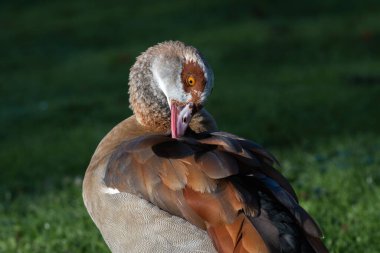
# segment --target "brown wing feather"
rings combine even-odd
[[[214,240],[215,247],[217,248],[218,252],[223,252],[230,253],[228,252],[241,253],[257,252],[264,253],[269,252],[264,242],[259,234],[253,226],[251,225],[249,220],[241,213],[231,224],[224,224],[208,228],[208,233]]]
[[[178,140],[162,135],[147,135],[126,141],[115,148],[109,159],[105,177],[105,182],[107,186],[138,195],[148,200],[162,209],[172,214],[182,217],[197,226],[208,231],[218,252],[327,252],[319,237],[321,231],[304,210],[299,207],[294,190],[283,176],[271,166],[277,162],[274,157],[258,145],[254,143],[227,133],[218,132],[198,134]]]
[[[238,253],[249,252],[269,252],[262,238],[242,211],[244,204],[241,200],[238,193],[231,183],[226,182],[222,182],[216,192],[210,193],[203,193],[197,192],[189,188],[185,188],[184,193],[185,198],[190,207],[206,221],[207,230],[210,236],[213,240],[215,246],[218,252],[234,252]]]

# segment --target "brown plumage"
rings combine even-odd
[[[135,242],[126,244],[122,242],[127,236],[114,235],[112,226],[125,222],[125,226],[135,226],[136,220],[129,221],[128,202],[115,208],[112,203],[121,202],[116,196],[127,194],[146,200],[159,208],[157,212],[165,212],[183,219],[207,232],[217,252],[234,252],[238,253],[253,252],[328,252],[321,240],[322,234],[315,222],[299,205],[294,191],[288,182],[274,167],[277,163],[274,157],[259,145],[234,135],[218,131],[212,117],[201,107],[211,88],[212,82],[212,72],[196,50],[179,42],[167,42],[152,48],[138,58],[137,62],[131,71],[131,76],[139,76],[135,71],[146,72],[145,77],[151,78],[161,71],[154,68],[154,60],[148,61],[156,55],[168,61],[175,55],[181,63],[176,66],[186,66],[185,71],[181,69],[175,72],[182,87],[180,91],[190,95],[186,96],[186,101],[178,101],[179,94],[168,91],[160,84],[161,93],[150,86],[144,86],[141,80],[130,80],[131,106],[137,116],[132,116],[115,127],[100,143],[87,170],[83,188],[86,207],[113,252],[141,252],[149,250],[143,249]],[[182,240],[181,249],[174,247],[166,250],[173,252],[209,252],[206,246],[186,248],[186,238],[176,238],[174,233],[168,240]],[[178,110],[189,110],[183,107],[188,102],[193,115],[184,121],[180,113],[170,119],[170,104],[178,107],[177,103],[182,103]],[[184,73],[203,83],[187,84]],[[169,135],[177,126],[180,130],[186,122],[185,133],[178,129],[178,134],[173,137]],[[149,230],[149,224],[155,224],[160,221],[149,221],[140,226]],[[157,77],[160,82],[171,78],[166,75]],[[113,217],[121,212],[126,217]],[[196,69],[195,73],[188,73],[188,69]],[[179,124],[173,124],[173,119],[178,120]],[[158,244],[154,252],[160,252]],[[117,198],[108,201],[111,195]],[[101,189],[107,189],[105,194]]]

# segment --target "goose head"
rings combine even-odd
[[[170,41],[161,43],[149,48],[139,56],[130,71],[129,84],[130,106],[134,113],[138,122],[151,131],[171,132],[172,138],[178,138],[184,135],[194,114],[201,109],[212,89],[213,83],[213,72],[198,50],[179,41]]]

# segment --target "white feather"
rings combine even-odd
[[[102,190],[103,193],[110,194],[117,194],[121,192],[117,189],[116,188],[104,187]]]

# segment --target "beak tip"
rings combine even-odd
[[[171,103],[171,132],[172,138],[178,138],[184,135],[187,128],[188,127],[192,117],[194,107],[192,102],[191,102],[181,106],[175,103]]]

